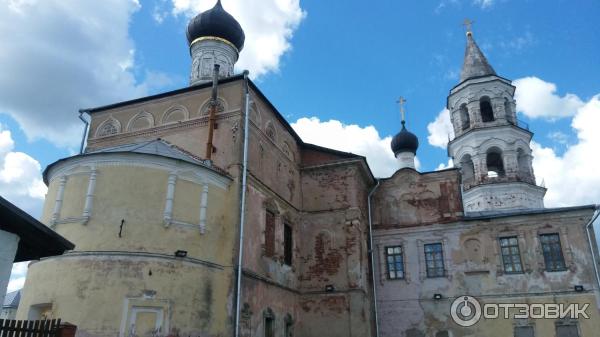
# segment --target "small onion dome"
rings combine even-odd
[[[186,34],[188,42],[190,45],[197,39],[203,37],[215,37],[224,39],[232,44],[240,51],[241,51],[244,45],[245,35],[243,30],[237,20],[231,15],[223,9],[220,0],[218,0],[215,6],[211,9],[201,13],[191,20],[188,25]]]
[[[415,155],[419,144],[417,136],[407,130],[405,126],[405,122],[403,120],[402,124],[402,128],[400,132],[394,136],[391,142],[391,148],[395,155],[404,152],[411,152]]]

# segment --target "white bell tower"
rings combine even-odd
[[[497,75],[476,43],[468,26],[466,51],[460,81],[450,92],[447,101],[456,138],[448,144],[448,151],[456,166],[460,168],[462,173],[463,203],[466,212],[530,209],[544,208],[543,199],[546,189],[536,185],[533,169],[530,142],[533,135],[525,125],[517,120],[514,96],[515,88],[510,81]]]

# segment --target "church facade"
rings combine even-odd
[[[403,126],[391,145],[401,168],[388,179],[375,179],[364,157],[305,143],[246,74],[234,75],[233,67],[245,42],[244,31],[218,0],[214,8],[199,15],[188,24],[187,35],[192,57],[191,85],[187,88],[84,111],[91,117],[85,152],[53,163],[43,172],[48,188],[42,221],[77,245],[72,252],[31,263],[17,316],[23,318],[59,317],[78,326],[78,336],[215,336],[307,337],[314,336],[505,336],[508,330],[520,336],[593,336],[598,323],[596,246],[588,225],[597,212],[594,205],[555,210],[542,207],[545,189],[536,185],[531,163],[531,132],[518,124],[511,82],[496,75],[469,33],[461,83],[451,90],[448,104],[457,137],[448,146],[457,168],[434,172],[417,172],[413,163],[419,140]],[[469,329],[452,322],[449,308],[454,298],[466,295],[485,301],[523,301],[527,303],[589,303],[590,320],[483,320]]]

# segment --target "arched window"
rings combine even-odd
[[[468,111],[467,106],[466,104],[462,104],[460,107],[460,116],[461,120],[462,130],[465,130],[469,128],[470,126],[470,119]]]
[[[272,140],[275,141],[276,137],[276,132],[272,122],[270,120],[265,127],[265,132],[268,137]]]
[[[96,135],[98,137],[103,137],[113,135],[119,133],[121,130],[121,125],[119,121],[111,117],[110,118],[101,123],[97,130]]]
[[[263,315],[264,319],[264,337],[275,337],[275,316],[272,310],[273,309],[268,308],[264,311]]]
[[[474,177],[474,165],[471,157],[469,154],[465,154],[460,161],[462,174],[463,176],[463,180],[465,183],[469,183],[473,181]]]
[[[483,96],[480,100],[480,109],[481,117],[483,122],[490,122],[494,121],[494,115],[490,99],[486,96]]]
[[[486,158],[488,177],[501,177],[505,175],[505,173],[502,156],[502,151],[497,148],[493,148],[488,150]]]

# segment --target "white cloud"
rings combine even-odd
[[[531,118],[544,118],[552,120],[557,118],[573,116],[584,103],[580,98],[573,94],[568,93],[564,96],[560,96],[556,93],[557,89],[556,84],[544,81],[536,77],[531,76],[514,80],[513,83],[516,87],[515,97],[517,104],[517,110],[522,113]]]
[[[223,1],[223,7],[239,21],[246,35],[246,42],[236,66],[239,69],[249,69],[252,77],[256,78],[269,72],[278,72],[282,55],[291,49],[290,41],[295,31],[307,13],[300,7],[300,0],[262,0],[258,1],[236,0]],[[215,4],[215,0],[172,0],[175,14],[185,13],[190,18],[210,8]]]
[[[435,171],[438,171],[446,169],[453,168],[454,166],[452,159],[453,158],[449,158],[447,163],[441,163],[436,167]]]
[[[473,0],[473,4],[483,9],[487,9],[493,6],[495,2],[495,0]]]
[[[341,151],[354,153],[366,157],[370,167],[376,177],[390,177],[398,168],[398,164],[390,148],[391,136],[382,138],[374,126],[369,126],[363,127],[356,125],[347,125],[337,120],[321,121],[315,117],[309,118],[301,118],[291,125],[301,138],[306,142],[330,148]],[[416,169],[420,169],[420,162],[415,158]]]
[[[136,0],[114,0],[92,1],[66,0],[14,0],[0,2],[0,40],[2,44],[0,62],[3,66],[0,75],[0,112],[9,114],[19,123],[29,139],[45,138],[59,146],[76,147],[80,139],[82,126],[77,117],[77,109],[96,106],[145,95],[148,89],[147,85],[138,85],[133,74],[135,47],[128,34],[128,29],[132,14],[141,7]]]
[[[429,133],[428,138],[428,142],[433,146],[441,148],[446,149],[449,140],[454,139],[454,132],[452,124],[450,119],[450,115],[448,110],[444,108],[444,109],[440,111],[438,115],[434,121],[428,124],[427,128]]]
[[[10,278],[7,289],[7,292],[11,292],[23,288],[25,281],[29,262],[14,263],[12,269]]]
[[[14,152],[14,143],[10,130],[4,130],[0,124],[0,195],[29,213],[35,216],[40,215],[42,205],[47,189],[41,178],[41,167],[38,161],[23,152]]]
[[[568,147],[561,157],[551,148],[532,142],[532,147],[534,159],[533,164],[538,183],[543,182],[548,189],[545,199],[546,206],[569,206],[585,204],[600,203],[600,177],[597,173],[597,169],[600,165],[600,158],[597,154],[600,143],[600,133],[596,130],[600,124],[600,95],[597,95],[577,109],[571,125],[578,138],[577,143]]]

